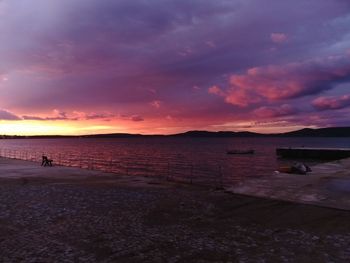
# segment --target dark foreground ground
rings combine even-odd
[[[94,179],[89,180],[27,179],[0,179],[0,262],[337,262],[350,262],[350,212],[247,197],[186,186],[161,187],[157,185],[141,186],[130,186]]]

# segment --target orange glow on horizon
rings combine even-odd
[[[96,133],[104,133],[112,131],[115,132],[120,132],[120,128],[107,125],[94,124],[90,124],[77,122],[72,123],[72,122],[57,121],[53,122],[33,121],[0,121],[0,134],[3,135],[80,135]]]
[[[23,136],[38,135],[77,135],[96,134],[119,133],[142,134],[148,135],[153,134],[173,134],[185,132],[191,130],[224,131],[246,131],[262,133],[275,133],[286,132],[303,128],[306,128],[304,126],[294,125],[283,123],[280,125],[269,126],[259,125],[252,125],[252,123],[246,122],[229,123],[221,125],[209,125],[205,127],[192,127],[189,125],[178,125],[153,121],[151,124],[142,122],[131,123],[123,122],[117,122],[79,121],[37,121],[22,120],[18,121],[0,121],[0,135],[19,135]],[[318,128],[314,126],[310,128]]]

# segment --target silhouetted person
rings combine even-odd
[[[45,163],[45,161],[47,158],[48,157],[43,155],[42,157],[42,161],[41,165],[42,167]]]
[[[48,157],[43,155],[42,157],[42,161],[41,166],[52,166],[52,161],[54,160],[48,159]]]

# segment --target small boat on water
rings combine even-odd
[[[254,150],[250,149],[248,150],[229,150],[228,149],[227,154],[254,154],[255,152]]]

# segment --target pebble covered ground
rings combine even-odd
[[[337,262],[350,262],[350,212],[247,197],[211,190],[186,186],[175,186],[164,188],[150,185],[149,187],[130,187],[113,183],[70,182],[62,180],[22,179],[0,179],[0,262]]]

